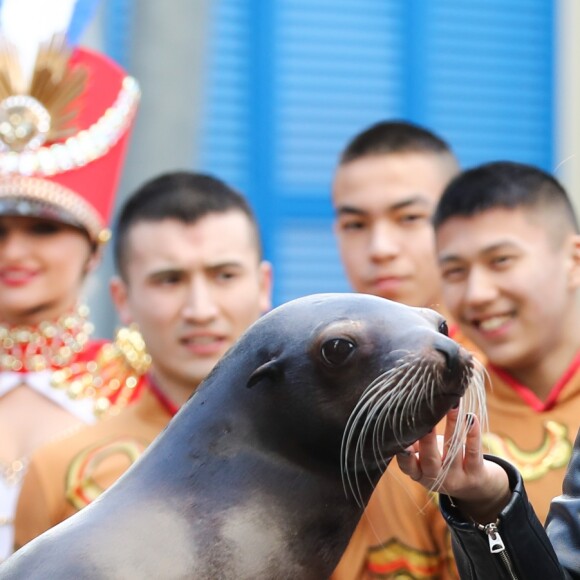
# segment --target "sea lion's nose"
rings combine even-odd
[[[449,371],[454,371],[459,363],[460,353],[460,346],[453,340],[441,334],[436,337],[435,349],[445,357],[446,366]]]

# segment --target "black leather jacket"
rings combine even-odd
[[[448,496],[440,495],[441,510],[451,530],[454,551],[461,579],[476,580],[541,580],[580,579],[580,430],[574,446],[574,453],[563,484],[563,495],[552,500],[545,531],[537,518],[529,501],[519,472],[508,462],[492,456],[485,456],[502,466],[508,474],[513,495],[510,502],[499,516],[497,523],[497,535],[493,535],[496,530],[490,529],[491,536],[480,529],[453,506]],[[491,544],[499,550],[495,554],[491,550]],[[502,551],[501,542],[506,547]]]

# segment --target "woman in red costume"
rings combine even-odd
[[[38,446],[60,437],[80,424],[93,422],[137,398],[148,359],[138,335],[126,329],[120,330],[114,342],[92,340],[88,311],[81,301],[83,282],[99,261],[102,246],[109,236],[106,229],[139,96],[138,84],[117,65],[100,54],[70,46],[67,25],[60,21],[60,31],[40,37],[29,73],[20,54],[23,23],[55,17],[62,3],[51,1],[51,15],[17,15],[12,0],[3,0],[0,11],[1,42],[0,47],[0,563],[12,550],[12,517],[28,457]],[[75,2],[62,2],[70,24]]]

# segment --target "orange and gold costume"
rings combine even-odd
[[[394,460],[377,487],[341,561],[331,578],[337,580],[403,578],[407,580],[445,580],[458,578],[452,555],[449,532],[436,504],[436,495],[427,493],[424,488],[403,475]],[[549,397],[542,403],[533,392],[502,371],[486,364],[491,380],[492,389],[488,389],[487,404],[489,419],[489,432],[484,435],[484,449],[513,463],[523,474],[529,497],[541,521],[545,520],[551,499],[561,493],[563,479],[572,451],[580,415],[580,353],[553,388]]]
[[[113,416],[121,409],[139,398],[144,384],[143,375],[149,365],[149,357],[145,351],[142,339],[136,331],[121,329],[113,342],[101,340],[93,341],[89,339],[92,326],[86,319],[89,310],[81,306],[76,313],[71,313],[52,324],[44,323],[41,329],[0,327],[0,405],[4,396],[24,385],[88,425],[103,417]],[[0,560],[11,552],[13,541],[13,524],[17,498],[29,461],[28,457],[21,457],[5,464],[0,463]]]
[[[92,426],[80,428],[65,438],[41,448],[32,458],[23,485],[15,517],[15,546],[20,546],[72,515],[95,499],[124,473],[168,423],[177,409],[168,402],[154,385],[144,389],[138,401],[115,416]]]

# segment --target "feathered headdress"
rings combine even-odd
[[[74,46],[81,29],[95,8],[96,0],[3,0],[0,5],[0,215],[33,215],[70,223],[86,230],[94,241],[103,241],[107,236],[106,226],[109,220],[125,154],[128,135],[133,122],[139,99],[138,84],[117,65],[103,55]]]

